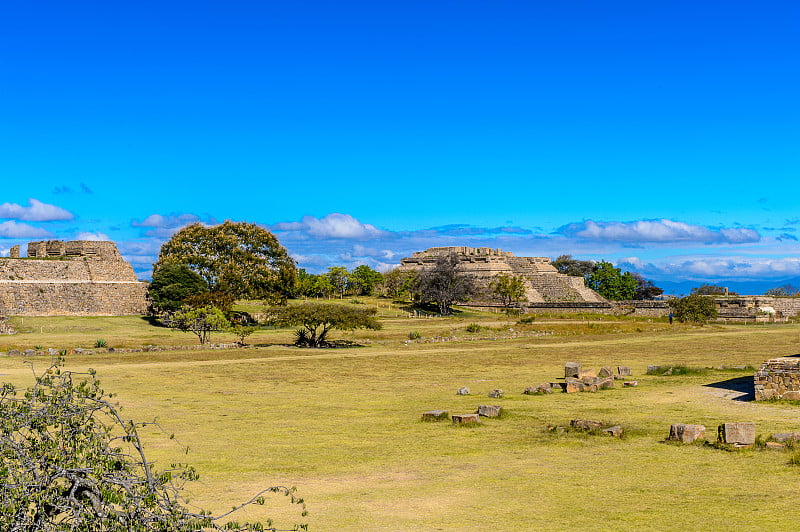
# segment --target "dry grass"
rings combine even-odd
[[[396,317],[397,309],[385,307],[385,330],[342,334],[366,347],[328,350],[302,350],[282,345],[291,339],[290,331],[260,330],[253,342],[263,346],[244,350],[109,354],[69,358],[69,368],[96,368],[106,389],[116,392],[127,416],[141,420],[157,417],[166,430],[191,449],[187,458],[179,446],[156,433],[146,435],[151,458],[163,466],[174,460],[187,460],[201,471],[201,481],[193,486],[193,502],[219,512],[263,486],[278,483],[297,485],[309,505],[311,530],[499,530],[562,529],[585,523],[602,530],[654,530],[677,527],[683,529],[794,529],[798,468],[789,465],[790,453],[755,450],[731,453],[694,445],[683,446],[662,444],[672,422],[704,423],[712,436],[717,424],[727,421],[755,421],[761,434],[800,430],[800,407],[789,404],[756,404],[732,399],[741,372],[711,370],[704,375],[645,376],[647,364],[702,366],[759,364],[767,358],[796,353],[800,330],[794,326],[670,327],[661,322],[541,319],[522,327],[497,315],[470,312],[451,319],[412,319]],[[87,348],[100,336],[112,346],[193,342],[191,336],[152,327],[133,318],[24,318],[30,332],[0,339],[0,347],[82,341]],[[578,361],[589,367],[628,365],[640,386],[586,394],[523,396],[522,389],[562,376],[565,361]],[[419,421],[423,411],[439,408],[455,413],[474,412],[479,404],[502,404],[509,415],[469,429]],[[547,431],[547,426],[568,424],[575,417],[621,423],[629,433],[624,439]],[[0,359],[4,379],[23,384],[31,372],[18,358]],[[463,329],[473,321],[497,333],[496,339],[470,340],[487,332],[468,333]],[[279,500],[268,511],[290,521],[294,509]],[[521,331],[550,331],[546,336],[505,338]],[[498,400],[485,397],[493,388],[502,388],[507,396]],[[411,330],[421,331],[422,341],[405,342]],[[473,396],[455,396],[460,386],[469,386]],[[425,342],[436,337],[457,337],[458,341]],[[48,360],[38,359],[35,366],[44,368]]]

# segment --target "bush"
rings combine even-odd
[[[198,479],[197,471],[185,464],[172,464],[168,470],[156,471],[146,457],[138,432],[141,427],[155,423],[136,423],[124,420],[119,411],[109,400],[112,396],[101,389],[93,371],[83,374],[61,370],[61,359],[35,379],[35,383],[19,396],[13,385],[7,383],[0,386],[0,419],[4,420],[0,436],[0,529],[21,532],[94,531],[112,532],[186,530],[265,530],[261,523],[223,523],[206,512],[188,510],[182,496],[185,485]],[[270,492],[285,493],[304,509],[304,502],[293,495],[293,488],[274,487],[264,490],[251,500],[235,509],[254,503],[263,504],[263,495]],[[295,525],[295,530],[306,529],[306,525]]]
[[[470,333],[476,333],[480,331],[482,327],[476,323],[472,323],[466,326],[466,331]]]
[[[408,332],[408,337],[410,340],[414,340],[419,339],[423,336],[417,331],[413,331],[409,333]]]
[[[107,345],[106,339],[98,338],[95,342],[94,347],[97,348],[105,348]]]
[[[702,325],[718,316],[715,302],[713,297],[696,294],[692,294],[683,298],[670,300],[669,304],[673,312],[675,318],[682,323],[690,322]]]

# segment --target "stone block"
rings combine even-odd
[[[756,431],[756,427],[755,423],[749,422],[738,422],[736,423],[723,423],[718,428],[718,437],[719,441],[729,444],[747,445],[751,445],[755,443]]]
[[[449,415],[448,411],[444,410],[433,410],[422,413],[422,420],[425,421],[435,422],[436,421],[443,421],[449,419]]]
[[[623,381],[623,386],[630,387],[634,387],[638,386],[638,381],[625,381],[624,383]]]
[[[782,443],[774,442],[766,442],[765,444],[766,448],[771,449],[776,449],[781,450],[786,448],[786,444]]]
[[[488,395],[488,397],[493,398],[501,398],[505,395],[501,389],[493,389]]]
[[[480,422],[479,415],[476,413],[472,414],[451,415],[452,422],[456,424],[465,424],[476,423],[476,424]]]
[[[570,377],[578,377],[581,372],[582,368],[582,364],[575,362],[568,362],[565,364],[564,375],[565,378]]]
[[[564,392],[569,393],[584,392],[586,385],[579,381],[574,381],[565,383]]]
[[[585,430],[596,430],[602,428],[602,422],[590,420],[574,419],[569,422],[571,427],[580,429]]]
[[[648,365],[647,368],[647,372],[648,374],[658,372],[661,368],[661,366],[659,365]]]
[[[613,371],[611,367],[605,366],[601,367],[599,371],[597,372],[597,376],[601,378],[608,378],[613,376]]]
[[[623,428],[619,425],[615,425],[602,430],[604,431],[602,432],[609,434],[614,437],[621,437],[623,433]]]
[[[477,414],[484,417],[498,417],[502,411],[502,407],[498,405],[479,405]]]
[[[778,442],[784,442],[792,440],[800,440],[800,432],[788,432],[786,433],[777,433],[772,435],[772,439]]]
[[[670,428],[670,432],[668,440],[673,441],[679,441],[683,443],[690,443],[700,439],[705,439],[705,425],[685,424],[673,424]]]
[[[17,349],[10,349],[8,352],[8,356],[21,356],[21,351]]]
[[[457,390],[457,395],[470,395],[470,391],[468,387],[462,387]]]
[[[591,378],[589,379],[597,378],[597,374],[594,370],[588,369],[580,372],[578,376],[580,379]]]
[[[632,375],[630,368],[625,366],[619,366],[617,367],[618,375],[623,377]]]
[[[796,390],[788,390],[783,393],[781,398],[783,399],[792,400],[800,400],[800,391]]]
[[[604,390],[605,389],[613,389],[614,387],[614,381],[613,377],[608,377],[610,378],[601,379],[597,381],[597,385],[598,389]]]

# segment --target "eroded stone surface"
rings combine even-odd
[[[724,423],[719,426],[718,431],[718,438],[721,442],[729,444],[747,445],[751,445],[755,443],[756,433],[756,427],[755,423],[749,422],[739,422],[735,423]]]
[[[697,424],[671,424],[668,440],[673,441],[679,441],[683,443],[691,443],[697,440],[705,438],[705,426]]]
[[[487,417],[498,417],[502,411],[502,407],[498,405],[480,405],[477,412],[480,416]]]
[[[480,423],[479,414],[475,413],[473,414],[461,414],[457,415],[455,414],[451,416],[453,423],[459,424]]]

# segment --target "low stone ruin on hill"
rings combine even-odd
[[[516,257],[513,253],[490,248],[450,247],[437,247],[414,253],[411,257],[401,260],[400,270],[419,271],[427,267],[432,267],[439,258],[451,255],[458,257],[461,270],[474,276],[480,292],[475,301],[492,300],[487,287],[493,277],[501,273],[523,276],[525,283],[525,295],[528,302],[533,303],[559,302],[584,303],[607,303],[604,298],[586,286],[582,277],[567,276],[558,272],[547,257]]]
[[[28,243],[27,257],[20,257],[20,246],[13,246],[8,257],[0,258],[0,314],[15,316],[83,315],[116,315],[145,314],[147,307],[146,296],[147,284],[138,281],[132,267],[119,253],[115,244],[107,241],[43,241]]]

